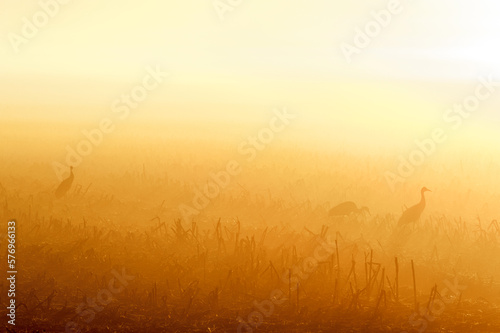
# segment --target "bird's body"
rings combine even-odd
[[[425,187],[424,186],[421,190],[421,199],[419,203],[411,207],[404,211],[398,222],[398,226],[402,226],[407,224],[416,222],[420,217],[422,213],[425,208],[426,204],[424,193],[430,190]]]
[[[64,180],[61,183],[58,187],[55,192],[55,196],[58,198],[60,198],[64,196],[68,191],[71,187],[74,177],[73,171],[73,167],[71,165],[70,170],[70,175]]]
[[[366,212],[370,213],[367,207],[363,207],[359,208],[357,206],[354,202],[350,201],[348,201],[346,202],[341,203],[329,210],[329,216],[344,216],[349,215],[353,213],[359,214],[360,213]]]

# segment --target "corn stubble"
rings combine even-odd
[[[496,222],[464,221],[430,213],[412,228],[402,231],[397,228],[397,214],[354,215],[333,219],[328,216],[329,205],[306,196],[292,195],[304,189],[305,185],[288,175],[286,190],[280,189],[278,181],[266,181],[267,189],[259,193],[244,178],[216,199],[206,211],[188,221],[180,220],[175,203],[190,201],[192,186],[188,180],[151,172],[148,162],[122,174],[109,174],[105,180],[110,187],[98,187],[75,168],[75,185],[62,200],[52,200],[47,193],[32,194],[6,188],[0,195],[2,221],[15,216],[18,223],[19,263],[18,332],[41,330],[60,333],[68,322],[75,322],[82,332],[236,332],[242,319],[254,332],[419,332],[423,327],[425,332],[500,332],[498,268],[500,230]],[[134,278],[105,305],[97,304],[92,321],[78,313],[78,307],[108,288],[113,270],[121,272],[123,267]],[[262,321],[256,329],[250,322],[250,315],[257,310],[254,304],[269,300],[272,292],[280,289],[282,297],[269,313],[262,314]],[[331,246],[331,252],[311,267],[306,266],[319,244],[326,242]],[[463,287],[458,294],[446,295],[442,290],[456,279]],[[270,164],[259,169],[265,180],[279,172]],[[5,317],[5,306],[0,314]]]

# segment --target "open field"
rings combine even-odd
[[[1,166],[0,217],[3,222],[14,218],[17,224],[17,332],[45,331],[50,332],[157,332],[500,332],[500,234],[495,193],[498,177],[493,175],[489,182],[450,181],[466,174],[492,173],[496,160],[488,158],[481,164],[463,158],[462,168],[452,171],[436,157],[393,193],[385,181],[384,172],[392,162],[389,157],[342,151],[326,153],[280,143],[259,153],[255,160],[246,164],[230,145],[207,141],[177,141],[155,145],[124,140],[101,147],[74,171],[75,179],[69,192],[59,200],[53,195],[58,183],[49,160],[38,162],[16,156],[14,149],[4,151],[7,163]],[[195,194],[232,159],[240,160],[241,171],[197,214],[183,215],[179,207],[192,204]],[[397,221],[404,207],[417,202],[422,185],[433,189],[427,194],[427,207],[419,222],[404,228],[397,228]],[[330,218],[328,212],[336,203],[347,200],[368,206],[372,213]],[[1,283],[2,316],[6,315],[6,282]],[[7,254],[2,250],[0,260],[4,270]]]

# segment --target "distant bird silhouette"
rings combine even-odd
[[[425,208],[426,204],[424,193],[430,190],[425,187],[424,186],[421,190],[421,199],[419,203],[411,207],[404,211],[398,222],[398,226],[402,226],[407,224],[416,222],[420,217],[422,213]]]
[[[349,215],[352,213],[358,214],[366,212],[370,215],[369,208],[365,207],[358,208],[356,204],[355,203],[351,201],[347,201],[339,204],[329,210],[329,216],[342,216]]]
[[[55,192],[55,196],[58,198],[60,198],[64,196],[69,190],[71,187],[72,183],[74,179],[73,168],[73,166],[70,166],[70,175],[64,180],[61,183],[58,187]]]

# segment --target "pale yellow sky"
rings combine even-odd
[[[401,13],[392,15],[390,23],[347,63],[340,47],[341,43],[353,43],[356,27],[364,28],[373,18],[371,13],[387,9],[389,1],[284,1],[243,0],[221,20],[213,6],[213,1],[186,0],[180,1],[149,0],[139,1],[98,0],[72,1],[60,6],[56,14],[15,52],[11,42],[13,34],[21,36],[25,17],[31,22],[41,10],[41,3],[54,3],[55,0],[29,1],[4,0],[0,6],[0,97],[3,115],[15,114],[19,118],[74,117],[90,121],[107,113],[113,101],[142,80],[145,66],[160,66],[170,73],[170,77],[141,104],[141,116],[152,118],[174,117],[175,107],[184,107],[187,117],[223,117],[229,113],[241,113],[242,119],[251,118],[254,112],[260,116],[273,105],[287,105],[304,113],[304,126],[328,126],[329,122],[348,126],[352,124],[386,130],[403,131],[412,126],[439,123],[445,108],[467,96],[480,75],[499,74],[500,45],[499,40],[500,22],[497,18],[500,3],[493,0],[439,0],[400,1]],[[495,111],[497,100],[489,101],[488,107]],[[469,86],[456,86],[461,81],[470,81]]]
[[[338,47],[341,42],[352,42],[355,26],[361,27],[372,18],[369,13],[386,9],[388,1],[352,2],[346,4],[339,1],[263,1],[244,1],[225,16],[225,20],[221,21],[210,1],[187,0],[180,2],[154,0],[138,1],[72,1],[60,7],[59,11],[28,43],[21,45],[19,54],[14,53],[9,41],[9,33],[21,33],[24,17],[30,18],[42,8],[36,0],[27,4],[12,0],[4,0],[1,6],[2,59],[1,72],[39,74],[96,76],[121,79],[129,77],[135,64],[158,62],[171,66],[180,73],[190,73],[200,78],[217,74],[254,74],[255,69],[281,69],[289,73],[305,71],[316,74],[324,73],[349,75],[353,72],[365,72],[374,61],[414,61],[425,69],[430,62],[438,66],[440,61],[452,61],[461,75],[474,74],[459,68],[459,64],[468,62],[477,66],[477,70],[498,69],[498,32],[500,25],[496,17],[500,4],[491,0],[471,1],[461,0],[442,0],[437,3],[429,0],[401,1],[402,13],[393,16],[391,22],[358,58],[352,66],[346,66]],[[442,74],[452,75],[452,68],[444,68]],[[413,73],[411,68],[406,68],[409,74]]]

